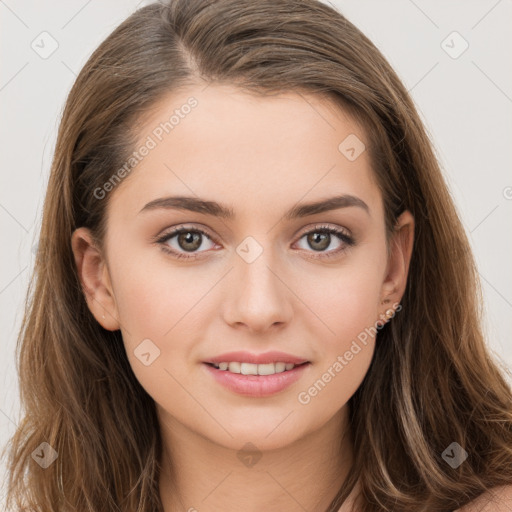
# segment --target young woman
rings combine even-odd
[[[117,28],[90,57],[71,90],[61,122],[45,204],[34,279],[20,335],[19,370],[25,417],[11,442],[8,504],[14,511],[314,511],[324,512],[509,510],[512,506],[512,392],[483,340],[478,279],[468,240],[413,102],[385,58],[363,34],[331,6],[311,0],[174,0],[141,8]]]

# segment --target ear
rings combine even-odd
[[[385,310],[384,319],[388,319],[394,315],[392,305],[395,304],[395,308],[402,298],[405,291],[410,262],[414,240],[414,216],[406,209],[398,218],[391,236],[387,268],[381,291],[381,307]]]
[[[89,309],[96,319],[105,329],[113,331],[117,330],[121,327],[118,318],[118,313],[107,264],[100,250],[96,247],[91,233],[89,229],[81,226],[72,233],[71,243],[77,270],[80,281]]]

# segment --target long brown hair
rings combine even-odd
[[[363,382],[349,402],[355,454],[353,470],[327,511],[337,511],[357,481],[361,481],[361,511],[448,511],[465,504],[488,489],[512,482],[512,392],[496,362],[491,357],[482,333],[482,298],[476,268],[469,244],[428,137],[409,94],[379,50],[337,10],[315,0],[174,0],[167,4],[151,4],[132,14],[95,50],[80,73],[67,99],[59,130],[44,207],[39,247],[18,342],[17,360],[24,416],[10,443],[8,502],[18,510],[57,511],[65,510],[154,512],[162,509],[158,491],[159,458],[162,447],[154,403],[135,378],[127,359],[120,331],[111,332],[102,328],[90,313],[79,281],[70,242],[73,230],[82,225],[91,229],[101,248],[108,197],[100,201],[95,194],[127,160],[137,141],[136,124],[165,94],[200,81],[232,84],[258,95],[292,91],[325,95],[364,124],[373,170],[383,196],[388,237],[399,214],[407,208],[415,217],[415,242],[401,312],[380,330],[372,362]],[[30,456],[45,441],[59,454],[53,464],[43,470]],[[454,468],[442,454],[454,441],[467,451],[468,459]]]

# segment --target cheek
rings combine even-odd
[[[179,392],[179,386],[172,376],[182,383],[189,378],[189,362],[193,363],[194,349],[200,326],[208,325],[212,311],[218,311],[212,304],[214,294],[210,293],[220,277],[208,267],[172,267],[162,256],[141,264],[136,264],[134,259],[124,267],[118,266],[122,271],[117,272],[114,286],[121,329],[127,355],[136,377],[149,394],[155,398],[164,391],[175,388]]]
[[[196,321],[202,310],[203,300],[215,282],[211,275],[198,276],[191,270],[172,268],[161,261],[148,264],[131,266],[118,273],[115,287],[118,310],[124,344],[128,359],[136,378],[149,395],[158,403],[164,403],[168,409],[185,410],[190,407],[190,398],[179,383],[186,383],[190,377],[188,363],[197,333],[198,326]]]
[[[376,270],[361,272],[352,269],[339,276],[339,279],[330,281],[329,286],[324,286],[321,294],[317,285],[321,284],[317,279],[315,288],[310,287],[309,299],[316,305],[315,313],[322,319],[325,326],[317,322],[316,334],[319,341],[316,348],[317,364],[311,377],[300,389],[297,399],[304,412],[308,411],[320,420],[324,421],[347,403],[359,387],[368,371],[374,352],[376,327],[375,323],[378,318],[378,308],[380,287],[379,274]]]
[[[382,283],[382,265],[368,263],[360,261],[342,266],[337,270],[327,269],[305,278],[300,292],[316,317],[322,320],[324,326],[322,338],[326,352],[342,348],[348,342],[366,328],[374,325],[378,318],[380,298]],[[317,321],[320,329],[321,323]]]
[[[299,391],[296,398],[302,413],[308,413],[320,423],[324,423],[345,405],[358,389],[366,375],[371,362],[374,350],[374,343],[363,344],[357,340],[344,348],[348,350],[340,350],[320,363],[311,378],[305,382]]]
[[[199,267],[191,268],[173,266],[161,256],[154,258],[149,258],[141,265],[131,264],[123,269],[123,274],[119,273],[116,277],[115,290],[116,300],[120,322],[129,335],[161,339],[187,327],[189,312],[194,314],[195,310],[201,307],[201,302],[215,283],[214,277],[206,270],[199,270]]]
[[[375,347],[376,323],[378,319],[381,288],[385,265],[385,252],[375,247],[373,251],[367,246],[367,250],[356,253],[335,271],[331,268],[316,272],[315,278],[306,278],[302,291],[317,317],[310,322],[318,341],[315,349],[318,363],[311,378],[301,389],[297,399],[300,406],[307,406],[304,411],[316,411],[320,416],[332,414],[347,402],[358,388],[366,375],[372,359]]]

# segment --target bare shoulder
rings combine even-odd
[[[456,510],[455,512],[508,512],[512,511],[512,485],[496,487],[480,496],[471,502]]]

